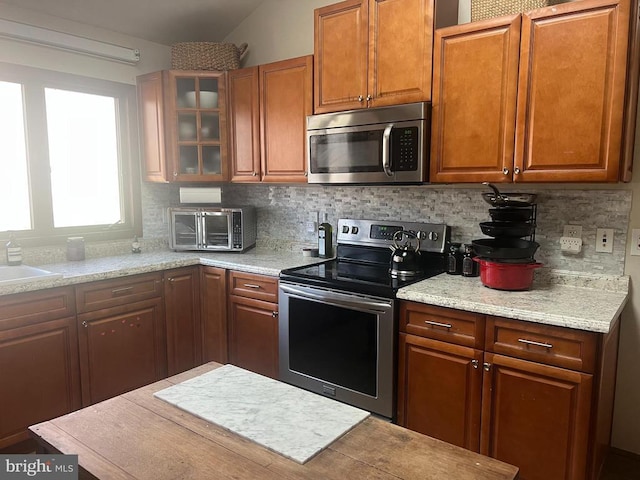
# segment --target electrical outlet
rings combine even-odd
[[[564,228],[562,237],[582,238],[582,226],[576,225],[565,225]]]
[[[307,219],[306,225],[306,229],[308,233],[316,233],[318,220],[318,212],[316,211],[312,211],[314,212],[309,212],[308,221]]]
[[[640,229],[632,229],[632,235],[631,242],[630,255],[635,256],[636,256],[640,255]]]
[[[561,251],[569,253],[580,253],[582,246],[582,241],[580,238],[568,237],[561,237],[560,241]]]
[[[596,252],[605,253],[612,253],[613,251],[614,233],[613,229],[598,228],[596,231]]]

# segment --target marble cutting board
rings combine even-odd
[[[156,397],[212,423],[219,425],[299,463],[303,464],[338,438],[369,416],[368,412],[231,365],[224,366],[155,393]]]

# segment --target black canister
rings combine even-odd
[[[462,274],[462,267],[463,259],[462,254],[460,250],[461,244],[459,243],[449,243],[449,251],[447,257],[447,268],[446,273],[454,275],[458,275]]]
[[[464,245],[464,256],[462,260],[462,275],[466,277],[475,277],[479,276],[479,264],[473,260],[475,256],[472,245]]]

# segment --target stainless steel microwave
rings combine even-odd
[[[234,208],[212,207],[178,207],[169,209],[169,240],[170,248],[177,251],[193,250],[204,251],[221,251],[242,252],[255,246],[257,229],[255,209],[251,207]]]
[[[365,184],[422,183],[427,181],[431,107],[429,103],[422,102],[395,106],[366,109],[307,116],[308,182],[313,183]]]

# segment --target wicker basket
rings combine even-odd
[[[220,71],[236,69],[240,67],[240,62],[247,52],[248,45],[244,43],[239,46],[231,43],[197,42],[185,42],[172,45],[171,56],[172,69],[183,70],[216,70]]]
[[[511,14],[520,13],[560,3],[567,0],[472,0],[471,5],[471,20],[475,21],[507,15]]]

